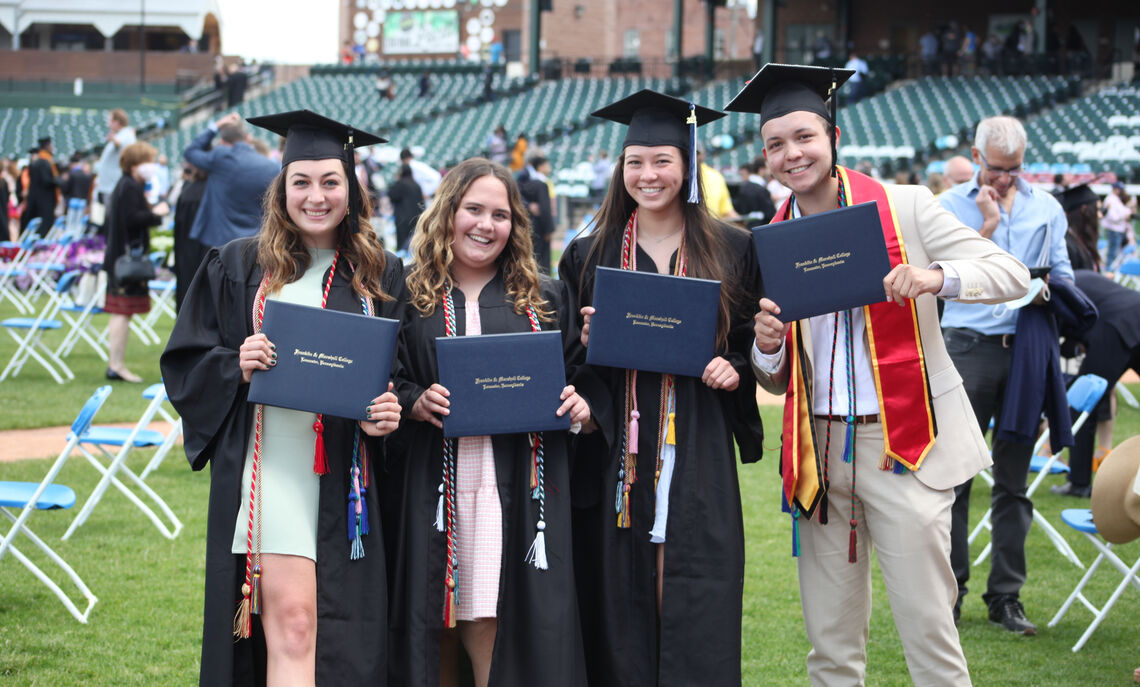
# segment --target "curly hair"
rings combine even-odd
[[[412,238],[411,247],[414,263],[408,274],[407,285],[412,305],[425,316],[431,315],[444,292],[452,287],[451,266],[455,256],[452,249],[455,218],[464,197],[474,182],[482,177],[491,176],[503,183],[506,189],[511,213],[511,235],[497,261],[502,272],[507,295],[517,314],[525,314],[528,306],[533,306],[541,321],[551,321],[554,315],[541,295],[539,271],[534,257],[529,216],[514,178],[504,166],[483,158],[469,158],[453,168],[444,176],[431,205],[419,218]]]
[[[267,291],[273,294],[287,284],[297,280],[311,265],[310,254],[303,242],[301,231],[289,216],[286,205],[285,166],[278,174],[268,188],[263,200],[263,219],[257,242],[257,257],[259,265],[270,275]],[[382,301],[392,300],[392,296],[382,290],[382,276],[386,266],[385,252],[369,223],[373,208],[369,198],[357,185],[356,203],[360,232],[349,233],[347,218],[337,228],[337,244],[342,256],[354,269],[351,274],[352,289],[358,294]],[[346,177],[351,171],[345,166]]]
[[[727,343],[733,304],[744,297],[740,286],[730,275],[730,267],[734,262],[723,234],[718,228],[718,224],[730,231],[741,231],[737,228],[721,224],[711,215],[702,195],[701,202],[695,204],[683,201],[689,194],[689,181],[687,173],[675,201],[681,203],[684,224],[688,276],[719,281],[721,285],[716,338],[718,348],[723,348]],[[604,247],[621,241],[620,237],[630,217],[638,205],[625,187],[623,170],[625,157],[624,150],[614,168],[608,192],[591,224],[591,231],[596,237],[583,264],[580,283],[584,285],[592,281],[593,273],[601,258]],[[686,171],[689,167],[688,151],[681,150],[681,167]],[[702,175],[698,166],[697,180],[703,189]],[[577,307],[591,304],[582,302]],[[582,297],[587,292],[582,289]]]

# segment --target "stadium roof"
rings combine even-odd
[[[140,9],[145,9],[145,23],[149,26],[177,26],[192,39],[200,39],[205,18],[209,13],[220,19],[218,0],[144,0],[137,2],[108,2],[104,0],[0,0],[0,24],[12,34],[20,34],[32,24],[69,24],[92,25],[104,36],[111,37],[125,26],[139,26]]]

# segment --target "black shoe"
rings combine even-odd
[[[959,623],[961,615],[961,603],[955,603],[953,607],[953,620],[956,627]]]
[[[106,378],[109,380],[122,380],[123,378],[116,372],[110,368],[106,368]]]
[[[993,600],[989,605],[989,619],[992,623],[1000,625],[1010,632],[1030,636],[1036,635],[1037,627],[1026,618],[1022,604],[1016,596],[1002,596]]]
[[[1052,494],[1065,496],[1069,496],[1083,498],[1091,498],[1091,485],[1082,487],[1076,487],[1070,481],[1063,484],[1051,486],[1049,490]]]

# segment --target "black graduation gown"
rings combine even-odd
[[[106,242],[103,269],[108,274],[108,292],[121,286],[115,274],[115,261],[133,248],[142,248],[142,257],[147,257],[150,244],[149,240],[151,227],[160,225],[162,218],[154,213],[146,199],[143,185],[131,176],[124,174],[116,184],[108,201],[106,228]],[[126,287],[131,295],[145,295],[149,292],[146,283],[132,283]]]
[[[38,231],[39,235],[46,235],[54,222],[58,189],[60,181],[51,160],[38,156],[28,165],[29,179],[28,188],[25,192],[25,209],[21,219],[21,230],[25,229],[32,218],[41,217],[42,223]]]
[[[174,270],[176,277],[176,309],[180,310],[191,281],[205,257],[209,247],[190,237],[190,232],[204,196],[207,181],[203,179],[184,183],[175,210],[173,227],[174,249]]]
[[[749,234],[725,225],[717,225],[726,237],[728,250],[721,263],[732,267],[743,293],[733,312],[727,351],[721,352],[741,376],[736,392],[714,391],[695,377],[676,377],[676,458],[670,494],[665,550],[662,610],[658,626],[655,587],[656,555],[649,534],[655,515],[654,475],[656,464],[660,374],[638,373],[639,434],[638,479],[631,487],[631,529],[617,528],[616,502],[619,464],[623,461],[625,370],[586,365],[572,381],[591,406],[602,431],[578,439],[574,452],[572,480],[575,566],[590,687],[688,686],[716,687],[741,684],[741,626],[744,571],[744,534],[733,438],[744,463],[761,458],[763,432],[755,401],[755,381],[748,361],[753,339],[751,324],[760,282]],[[592,265],[583,284],[581,274],[595,236],[589,234],[570,243],[558,269],[575,307],[592,303]],[[599,265],[620,267],[620,236],[603,251]],[[653,260],[639,248],[637,264],[640,271],[655,271]]]
[[[256,247],[254,239],[240,239],[211,250],[194,279],[160,363],[169,398],[182,417],[185,452],[194,470],[212,466],[206,553],[206,587],[200,684],[204,687],[265,684],[265,641],[256,615],[251,639],[235,641],[231,630],[245,572],[245,556],[231,553],[233,532],[242,497],[241,484],[248,439],[254,423],[254,405],[246,401],[248,385],[242,384],[237,349],[252,332],[251,310],[263,270],[255,262]],[[317,607],[316,684],[386,685],[386,615],[387,611],[385,553],[378,506],[379,466],[383,464],[384,441],[367,437],[372,483],[366,494],[371,533],[363,538],[365,557],[352,562],[347,534],[347,499],[355,421],[326,416],[324,433],[330,472],[321,478],[317,552]],[[397,300],[375,303],[378,316],[400,319],[403,305],[403,267],[398,259],[389,253],[381,287]],[[341,260],[329,294],[327,308],[360,313],[360,299],[351,291],[349,266]]]
[[[524,560],[536,534],[537,504],[529,495],[530,449],[526,434],[496,435],[492,442],[502,514],[503,542],[497,615],[498,623],[489,682],[492,687],[542,686],[565,687],[586,685],[573,573],[566,432],[545,432],[544,437],[546,548],[550,569],[540,571]],[[398,447],[389,451],[384,498],[386,535],[390,553],[390,617],[389,684],[405,687],[433,687],[439,684],[439,646],[443,623],[446,536],[434,527],[442,465],[442,432],[429,423],[406,420],[393,438]],[[438,379],[434,340],[445,335],[442,306],[427,317],[408,304],[401,329],[396,391],[407,416],[417,397]],[[528,317],[516,314],[507,299],[501,273],[483,288],[479,298],[483,334],[531,332]],[[560,316],[542,329],[561,329],[567,340],[578,335],[569,329],[561,284],[543,278],[542,294]],[[464,335],[466,314],[464,293],[454,289],[457,335]]]

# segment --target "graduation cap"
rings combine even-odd
[[[628,126],[623,148],[633,145],[654,146],[671,145],[689,153],[690,194],[687,202],[694,203],[699,202],[699,185],[697,181],[696,128],[726,116],[723,112],[696,105],[691,102],[648,89],[644,89],[593,112],[593,116],[616,122]]]
[[[1056,193],[1055,196],[1061,204],[1064,210],[1068,212],[1090,203],[1095,204],[1099,201],[1099,196],[1086,184],[1082,184]]]
[[[832,144],[832,174],[836,160],[834,128],[837,123],[836,111],[837,105],[835,93],[856,71],[848,69],[768,63],[755,74],[725,108],[728,111],[761,114],[761,128],[769,121],[797,111],[805,111],[815,113],[825,118],[832,125],[829,134]]]
[[[354,168],[353,150],[358,147],[388,142],[384,139],[306,109],[250,118],[246,120],[251,124],[285,137],[285,144],[281,160],[283,167],[294,161],[305,160],[340,159],[346,166],[349,190],[348,199],[348,217],[350,233],[358,232],[357,199],[360,191]]]

